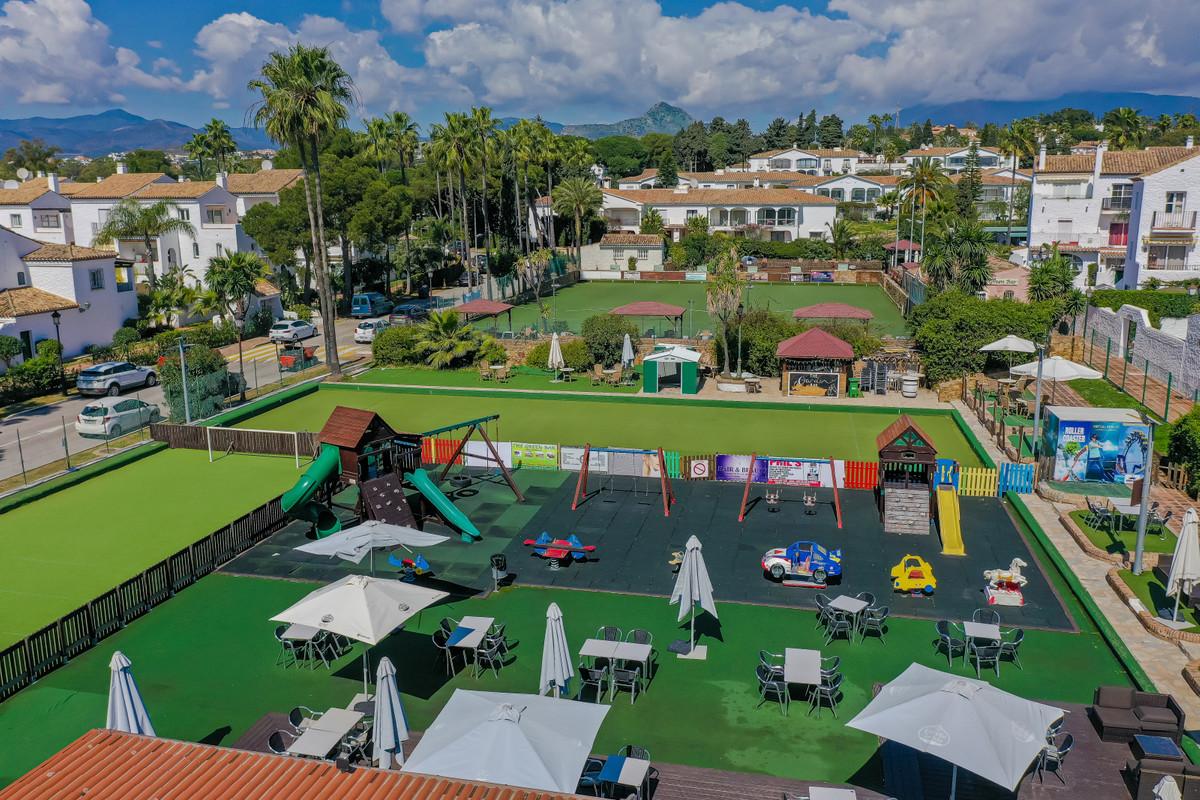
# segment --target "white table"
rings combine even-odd
[[[1001,641],[1001,633],[999,625],[996,624],[965,621],[963,627],[965,635],[971,638],[997,641]]]
[[[634,661],[641,664],[643,678],[647,677],[647,664],[652,654],[652,645],[646,644],[596,639],[586,639],[579,652],[581,657],[604,658],[614,661]],[[610,680],[610,697],[615,696],[615,687]]]
[[[335,749],[362,719],[364,715],[358,712],[339,708],[331,708],[319,717],[310,721],[304,731],[287,749],[288,754],[318,758],[324,758]]]
[[[468,629],[471,631],[449,646],[466,650],[475,650],[479,647],[495,620],[490,617],[467,616],[462,618],[455,630],[451,634],[451,638],[461,629]]]
[[[839,595],[829,603],[829,607],[856,616],[866,609],[869,605],[866,601],[845,595]]]
[[[856,791],[847,789],[824,787],[810,787],[809,794],[809,800],[857,800]]]
[[[283,632],[282,638],[296,641],[309,642],[320,632],[318,628],[297,623],[293,623]]]
[[[786,648],[784,654],[784,679],[786,683],[793,684],[820,685],[821,681],[821,654],[818,650]]]
[[[618,777],[614,778],[602,772],[602,779],[607,783],[630,787],[639,788],[639,793],[645,782],[651,765],[648,760],[622,756],[623,760]]]

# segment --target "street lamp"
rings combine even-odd
[[[57,309],[51,313],[51,318],[55,328],[56,338],[58,346],[58,363],[60,374],[60,381],[61,391],[64,396],[67,394],[67,384],[63,362],[63,351],[60,328],[62,315]]]
[[[1143,470],[1141,500],[1137,524],[1134,559],[1132,569],[1133,575],[1140,575],[1143,570],[1143,559],[1150,505],[1151,481],[1154,472],[1153,468],[1154,450],[1155,422],[1152,418],[1143,413],[1142,418],[1148,429],[1147,454],[1143,461]]]
[[[738,329],[738,340],[737,374],[738,378],[742,378],[742,326],[744,314],[744,305],[740,302],[737,307]]]

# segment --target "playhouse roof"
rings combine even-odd
[[[386,423],[374,411],[337,405],[331,413],[318,437],[319,442],[343,448],[357,448],[376,421],[390,431]]]
[[[681,317],[685,311],[684,307],[653,301],[639,301],[614,308],[609,312],[616,315],[631,316],[650,316]]]
[[[902,415],[877,436],[876,441],[877,450],[882,451],[889,448],[901,438],[903,434],[910,430],[915,433],[921,444],[912,443],[900,443],[904,449],[927,449],[931,451],[935,449],[932,441],[924,431],[907,415]]]
[[[866,309],[843,303],[833,302],[828,302],[797,308],[793,313],[793,317],[797,319],[815,318],[873,320],[873,313]]]
[[[480,298],[457,306],[454,310],[461,313],[485,315],[496,315],[511,310],[513,306],[502,302],[484,299]]]
[[[853,347],[839,338],[819,328],[813,328],[783,341],[777,346],[777,357],[794,359],[817,358],[852,360],[854,356]]]

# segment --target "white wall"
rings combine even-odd
[[[1186,214],[1190,218],[1194,211],[1200,210],[1200,150],[1198,156],[1135,181],[1135,207],[1130,216],[1130,236],[1126,259],[1125,284],[1132,288],[1153,277],[1166,281],[1176,281],[1200,276],[1200,245],[1196,241],[1196,229],[1192,227],[1190,241],[1186,235],[1153,234],[1156,239],[1177,238],[1186,245],[1184,268],[1179,270],[1148,269],[1149,247],[1141,242],[1144,237],[1152,235],[1152,224],[1155,212],[1164,212],[1167,192],[1186,192]]]
[[[626,245],[618,246],[595,243],[582,247],[581,252],[582,261],[581,266],[582,271],[589,272],[601,271],[605,273],[628,271],[628,260],[630,256],[638,257],[644,249],[646,258],[638,258],[637,271],[662,271],[664,263],[664,247],[639,247],[635,245]],[[615,274],[608,277],[620,277]]]

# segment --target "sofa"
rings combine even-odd
[[[1132,784],[1134,800],[1155,800],[1155,788],[1164,776],[1170,776],[1179,788],[1184,800],[1200,800],[1200,766],[1177,761],[1148,758],[1146,759],[1129,759],[1126,765],[1126,771]]]
[[[1101,686],[1095,690],[1093,705],[1088,707],[1088,712],[1102,740],[1108,742],[1131,742],[1134,736],[1141,734],[1167,737],[1178,743],[1183,735],[1185,714],[1173,697],[1168,694],[1141,692],[1129,687]]]

